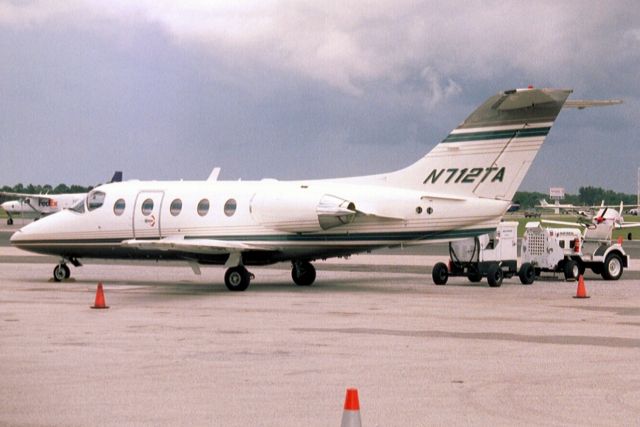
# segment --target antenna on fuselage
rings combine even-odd
[[[214,167],[214,168],[211,173],[207,179],[208,182],[212,182],[217,181],[220,173],[221,169],[220,167]]]

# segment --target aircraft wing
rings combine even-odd
[[[620,224],[616,225],[616,228],[625,228],[640,227],[640,223],[622,223],[624,224]]]
[[[21,199],[25,198],[44,199],[50,200],[54,198],[53,197],[49,195],[37,194],[19,193],[11,192],[6,192],[0,191],[0,195],[4,196],[15,197]]]
[[[274,251],[274,247],[249,244],[237,241],[218,240],[205,238],[191,239],[186,239],[182,236],[174,236],[156,240],[140,240],[136,239],[126,240],[121,243],[124,247],[130,247],[148,250],[177,251],[206,254],[228,254],[233,252],[254,251]]]
[[[563,221],[549,220],[542,219],[540,222],[551,224],[562,225],[570,226],[581,227],[585,226],[585,224],[579,223],[567,222]]]

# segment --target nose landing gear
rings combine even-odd
[[[61,282],[61,281],[69,278],[70,276],[70,270],[66,263],[61,263],[57,265],[56,266],[53,271],[53,279],[57,282]]]

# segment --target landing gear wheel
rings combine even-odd
[[[467,273],[467,277],[469,281],[473,283],[477,283],[481,281],[482,279],[482,274],[479,272],[477,267],[472,265],[468,267]]]
[[[226,271],[224,279],[226,287],[231,291],[245,291],[249,286],[252,275],[248,272],[246,268],[242,266],[230,268]]]
[[[564,274],[565,280],[568,280],[577,279],[580,273],[578,264],[573,260],[567,260],[564,265]]]
[[[488,283],[490,287],[501,287],[504,275],[502,270],[498,264],[491,264],[488,269],[487,278]]]
[[[296,285],[301,286],[309,286],[315,281],[316,277],[316,271],[314,267],[311,263],[305,261],[303,262],[295,262],[292,269],[291,274],[293,280]]]
[[[446,264],[439,262],[434,265],[432,272],[432,279],[436,285],[446,285],[448,278],[448,268]]]
[[[59,264],[54,268],[53,273],[53,278],[56,282],[60,282],[65,279],[68,279],[70,276],[70,271],[69,267],[65,264]]]
[[[618,280],[621,276],[623,272],[623,267],[622,260],[619,255],[614,253],[609,255],[608,255],[604,263],[602,271],[602,275],[603,279],[608,280]]]
[[[14,223],[12,218],[8,218],[7,221],[7,225],[13,225],[13,223]]]
[[[531,263],[523,263],[518,274],[518,275],[522,284],[525,285],[529,285],[533,283],[535,279],[535,269]]]

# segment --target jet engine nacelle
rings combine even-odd
[[[260,192],[255,194],[251,202],[251,212],[255,220],[263,226],[283,231],[298,233],[318,232],[350,223],[355,218],[356,212],[354,203],[332,195],[312,192],[302,188],[293,191],[281,192]]]

